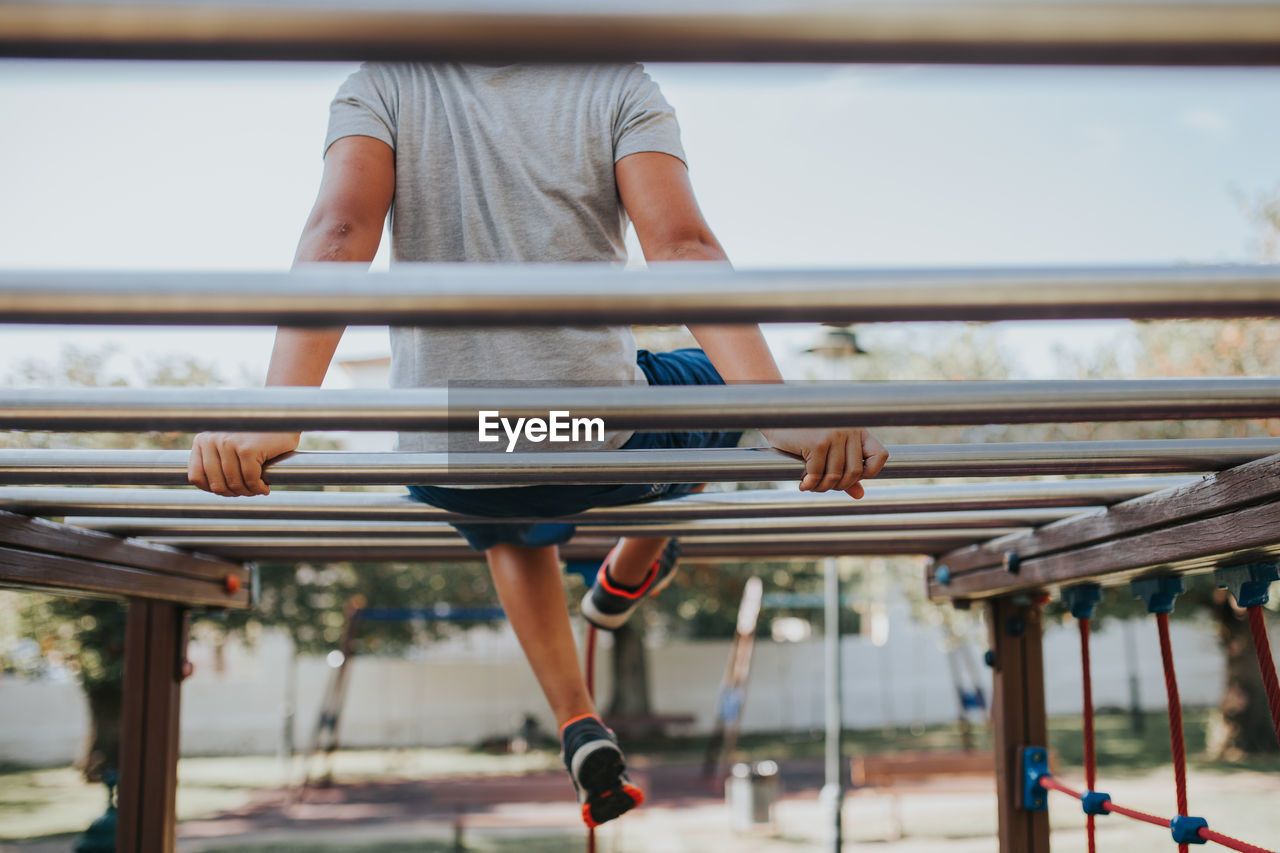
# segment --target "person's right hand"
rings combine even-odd
[[[264,464],[278,456],[296,450],[300,441],[300,433],[284,433],[206,432],[196,435],[188,462],[188,481],[200,489],[224,496],[245,496],[270,494],[270,486],[263,476]]]

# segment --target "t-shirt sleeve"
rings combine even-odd
[[[330,105],[330,115],[324,146],[325,153],[337,139],[349,136],[366,136],[381,140],[394,149],[396,145],[397,93],[394,78],[385,67],[367,62],[342,84]]]
[[[665,153],[687,162],[681,141],[679,127],[674,110],[663,96],[658,86],[639,65],[633,67],[625,79],[620,106],[614,126],[614,162],[632,154],[642,152],[656,152]]]

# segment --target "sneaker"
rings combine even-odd
[[[584,823],[591,828],[618,817],[643,803],[645,797],[642,791],[631,783],[625,773],[625,760],[612,731],[593,715],[585,715],[570,721],[561,729],[562,757],[572,779],[581,807]]]
[[[635,589],[625,589],[609,578],[608,570],[620,545],[615,547],[605,559],[593,584],[584,597],[581,606],[581,611],[588,622],[602,630],[615,630],[623,625],[638,606],[645,594],[656,595],[671,583],[680,552],[679,540],[673,538],[669,540],[640,586]]]

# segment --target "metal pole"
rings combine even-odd
[[[149,541],[242,560],[301,560],[414,561],[421,562],[476,559],[481,557],[460,539],[427,538],[265,537],[255,539],[219,537],[156,537]],[[699,537],[682,544],[682,553],[688,557],[724,558],[801,557],[823,556],[836,551],[844,554],[875,556],[898,555],[929,556],[988,541],[993,530],[975,531],[915,531],[882,538],[839,534],[784,534],[760,537]],[[616,543],[616,539],[580,536],[560,548],[563,559],[602,559]]]
[[[554,265],[400,265],[390,272],[370,273],[337,265],[285,272],[134,272],[0,271],[0,314],[6,322],[234,325],[514,325],[665,324],[699,322],[872,322],[1272,316],[1280,312],[1280,266],[985,268],[862,270],[736,270],[713,264],[656,265],[644,273],[625,272],[610,264]],[[4,33],[3,12],[14,4],[0,1],[0,33]],[[1280,45],[1280,7],[1274,36]]]
[[[1033,509],[881,514],[877,515],[776,518],[767,516],[722,520],[706,519],[630,524],[602,524],[584,520],[578,524],[583,532],[598,536],[689,537],[713,535],[759,536],[787,533],[908,531],[923,528],[942,530],[987,528],[993,536],[1070,517],[1088,508],[1037,508]],[[154,517],[67,516],[63,523],[130,537],[158,535],[282,535],[349,536],[364,534],[382,536],[454,536],[453,528],[444,522],[424,521],[265,519],[181,519]],[[489,519],[490,523],[503,523],[507,519]]]
[[[513,424],[516,418],[541,419],[546,429],[559,422],[561,434],[568,436],[574,419],[600,419],[600,431],[825,426],[928,426],[977,424],[1280,417],[1280,379],[1217,378],[1146,380],[823,383],[671,387],[635,385],[583,388],[441,388],[334,391],[309,388],[213,389],[9,389],[0,391],[0,429],[83,430],[368,430],[453,431],[468,434],[466,448],[476,446],[481,412],[498,412]],[[497,416],[486,414],[493,451],[506,450]]]
[[[580,523],[615,523],[770,517],[776,518],[867,515],[940,511],[1065,508],[1081,511],[1091,506],[1112,504],[1150,493],[1195,483],[1195,477],[1172,476],[1164,477],[1121,477],[1030,482],[944,483],[924,486],[867,484],[865,500],[852,501],[843,493],[813,493],[784,489],[707,492],[667,501],[592,509],[571,518]],[[348,520],[482,520],[433,507],[392,492],[325,492],[280,490],[248,500],[230,499],[191,489],[13,486],[0,488],[0,509],[26,515],[53,516],[138,516],[188,518]],[[514,517],[506,520],[538,520]]]
[[[299,548],[322,554],[326,548],[345,549],[382,546],[418,548],[424,552],[436,549],[451,549],[464,541],[451,530],[441,530],[431,535],[380,535],[374,530],[358,534],[318,536],[304,531],[296,535],[285,532],[274,535],[233,534],[217,535],[200,534],[154,535],[143,537],[143,542],[195,550],[227,550],[250,551],[258,547]],[[935,543],[939,541],[978,542],[1023,531],[1019,528],[970,528],[940,529],[922,528],[890,531],[819,531],[803,533],[775,533],[767,531],[754,537],[743,533],[703,535],[690,534],[682,544],[710,546],[757,547],[765,551],[776,546],[835,547],[869,547],[873,549],[917,542]],[[602,536],[588,528],[583,531],[585,541],[616,541],[617,536]],[[913,553],[924,553],[917,548]]]
[[[803,463],[765,448],[746,449],[595,451],[523,453],[385,453],[295,452],[270,464],[267,475],[272,485],[348,485],[578,483],[648,483],[798,481]],[[890,446],[890,459],[878,479],[1069,474],[1202,472],[1222,470],[1280,452],[1279,438],[1110,442],[1068,442]],[[0,449],[0,483],[12,485],[50,484],[73,485],[187,485],[187,451]]]
[[[884,0],[800,0],[783,5],[744,5],[722,0],[654,4],[587,4],[565,0],[544,0],[535,7],[492,0],[414,2],[319,3],[314,0],[271,0],[249,4],[200,0],[102,3],[89,0],[8,1],[0,6],[0,53],[19,56],[109,58],[436,61],[496,60],[585,61],[743,61],[945,63],[1162,64],[1275,64],[1280,21],[1272,4],[1240,2],[1101,2],[1082,4],[1056,0],[1026,0],[1017,4],[970,2],[895,3]]]
[[[844,773],[841,743],[843,720],[840,620],[840,593],[839,560],[833,556],[823,559],[824,583],[824,617],[825,629],[824,640],[825,658],[826,710],[825,783],[820,796],[829,821],[829,834],[824,848],[832,853],[839,853],[842,845],[842,822],[841,815],[844,792]]]

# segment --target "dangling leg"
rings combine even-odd
[[[485,551],[499,599],[557,721],[561,736],[563,757],[577,791],[584,821],[592,827],[621,815],[644,802],[644,793],[630,783],[625,773],[625,760],[612,733],[601,721],[588,694],[578,660],[569,619],[557,549],[553,546],[534,547],[500,544]]]

